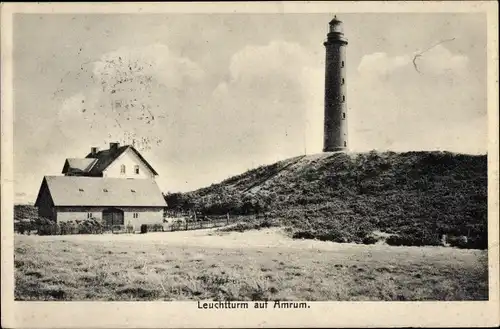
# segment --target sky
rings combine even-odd
[[[34,202],[44,175],[60,175],[66,158],[84,157],[92,147],[107,148],[110,142],[133,143],[159,174],[157,181],[163,192],[189,191],[212,184],[255,167],[298,155],[318,153],[322,150],[325,41],[330,14],[15,14],[14,19],[14,165],[16,202]],[[350,151],[389,150],[395,151],[440,150],[471,154],[485,154],[487,150],[486,45],[486,17],[482,14],[414,14],[344,13],[336,16],[344,22],[344,32],[348,40],[346,68],[349,143]],[[412,57],[429,48],[416,59],[417,68],[413,66]]]

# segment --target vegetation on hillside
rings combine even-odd
[[[373,232],[378,231],[390,234],[386,242],[395,245],[440,245],[445,243],[464,248],[487,248],[487,155],[478,156],[438,152],[379,153],[373,152],[356,154],[338,153],[296,157],[267,166],[263,166],[202,189],[184,194],[179,193],[166,195],[166,199],[171,209],[184,210],[193,209],[208,214],[230,213],[244,215],[265,213],[267,220],[272,219],[291,229],[293,235],[298,238],[315,238],[340,242],[373,242]],[[443,236],[448,237],[443,243]]]

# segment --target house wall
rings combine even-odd
[[[121,155],[110,165],[103,172],[103,177],[128,178],[154,178],[154,174],[150,170],[136,154],[129,149]],[[134,166],[139,164],[139,174],[135,174]],[[125,174],[121,173],[121,165],[125,165]]]
[[[135,228],[133,229],[139,231],[142,224],[163,224],[163,208],[145,207],[57,207],[57,223],[79,220],[87,220],[87,213],[92,213],[93,217],[99,220],[102,220],[102,212],[104,209],[117,208],[124,211],[124,224],[126,225],[130,224]],[[138,218],[134,218],[134,213],[138,213]]]
[[[42,189],[40,196],[39,202],[37,206],[38,210],[38,217],[43,217],[51,220],[56,221],[57,214],[53,206],[53,202],[46,186],[45,185]]]

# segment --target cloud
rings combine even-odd
[[[168,46],[161,44],[155,44],[142,47],[137,47],[133,48],[123,47],[114,51],[104,54],[100,60],[93,63],[93,74],[100,80],[101,84],[107,83],[112,84],[117,78],[120,79],[150,77],[156,80],[160,83],[171,88],[180,88],[186,85],[200,80],[204,77],[205,73],[200,66],[188,58],[177,55],[172,52]]]
[[[360,74],[367,74],[376,76],[380,76],[392,73],[395,70],[411,63],[411,60],[409,55],[391,57],[387,54],[382,52],[375,53],[363,56],[357,69]]]
[[[164,130],[182,122],[182,112],[192,108],[190,100],[196,99],[201,93],[199,88],[205,77],[205,72],[199,65],[188,58],[174,54],[166,45],[154,44],[149,46],[132,48],[123,47],[102,55],[99,60],[87,64],[92,70],[82,70],[82,76],[86,72],[88,76],[80,78],[86,81],[84,89],[63,99],[58,114],[59,124],[58,128],[65,137],[74,141],[84,139],[86,143],[105,144],[113,140],[130,143],[134,141],[147,147],[163,141]]]
[[[403,54],[394,56],[379,52],[363,56],[357,68],[357,72],[349,86],[349,95],[355,96],[348,99],[350,111],[350,131],[351,145],[355,150],[390,149],[399,151],[443,149],[474,153],[484,152],[486,148],[486,129],[474,129],[486,125],[486,93],[480,89],[480,85],[469,83],[472,75],[468,57],[461,54],[454,53],[441,44],[434,47],[417,58],[418,72],[414,67],[412,61],[414,54]],[[484,97],[474,97],[470,95],[484,95]]]
[[[265,45],[252,45],[244,47],[233,55],[230,60],[228,79],[219,83],[213,92],[214,100],[217,104],[215,112],[220,116],[219,122],[225,127],[220,127],[227,137],[235,141],[230,147],[236,154],[247,153],[246,158],[257,157],[269,160],[303,153],[307,142],[307,123],[315,110],[321,111],[322,105],[317,103],[322,101],[323,80],[320,65],[321,59],[298,44],[281,41],[273,41]],[[317,109],[310,107],[314,103]]]
[[[459,54],[454,54],[442,44],[438,44],[425,52],[418,52],[411,54],[405,54],[394,56],[390,56],[386,53],[382,52],[377,52],[363,56],[357,68],[358,73],[364,75],[379,76],[384,76],[392,73],[397,70],[413,68],[413,60],[416,55],[415,62],[418,69],[422,74],[439,75],[450,73],[458,74],[462,74],[466,72],[469,60],[467,56]]]

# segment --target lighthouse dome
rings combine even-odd
[[[330,21],[329,26],[330,27],[329,32],[334,33],[343,33],[343,24],[335,15],[334,18]]]

